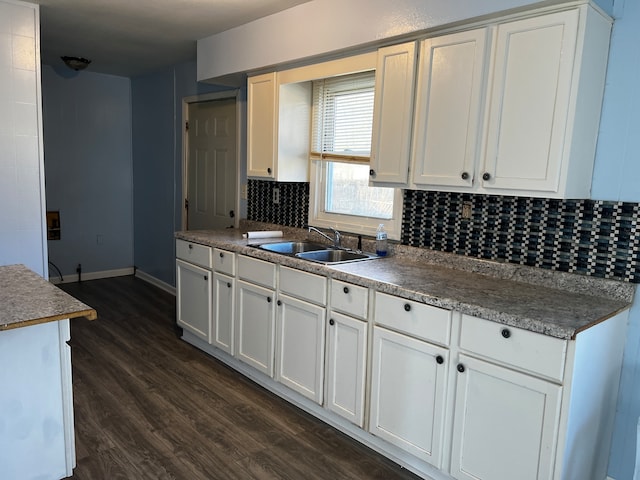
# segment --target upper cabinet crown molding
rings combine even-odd
[[[382,86],[374,114],[378,131],[374,131],[372,184],[419,189],[557,198],[589,198],[608,55],[611,19],[589,3],[575,2],[571,4],[524,12],[480,25],[473,28],[421,40],[416,77],[408,77],[406,65],[397,66],[397,72],[388,71],[395,65],[388,62],[383,77],[415,81],[415,102],[412,133],[402,132],[398,126],[398,93],[388,93]],[[395,122],[395,136],[388,135],[381,127]],[[411,143],[411,158],[407,159],[402,144]],[[379,60],[385,59],[388,48],[379,49]],[[411,173],[407,178],[407,164]]]

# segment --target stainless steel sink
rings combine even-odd
[[[328,249],[326,245],[310,242],[301,241],[299,242],[284,242],[268,243],[259,245],[259,248],[272,252],[290,255],[294,255],[302,252],[322,250]]]
[[[334,249],[326,249],[328,250],[311,251],[303,252],[296,254],[297,257],[308,260],[328,264],[337,263],[341,263],[378,258],[376,255],[351,251]]]
[[[331,264],[344,263],[379,258],[378,255],[328,247],[327,245],[305,241],[286,241],[280,242],[266,243],[252,246],[272,252],[290,256],[296,256],[297,258],[325,264]]]

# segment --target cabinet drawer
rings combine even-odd
[[[377,292],[375,302],[375,320],[376,324],[382,325],[394,330],[422,339],[442,345],[450,344],[451,321],[452,315],[451,311],[382,293]]]
[[[281,265],[279,275],[279,285],[280,291],[289,295],[321,305],[326,305],[327,280],[326,277],[283,266]]]
[[[368,288],[336,280],[331,280],[331,309],[351,315],[358,318],[367,319],[368,305]]]
[[[276,268],[275,264],[257,259],[241,255],[238,261],[238,274],[240,278],[247,280],[253,283],[265,286],[269,288],[275,288]]]
[[[213,268],[218,272],[224,273],[228,275],[235,276],[235,253],[216,248],[213,248]]]
[[[176,258],[210,269],[212,268],[212,248],[204,245],[203,245],[178,239],[176,241]]]
[[[463,315],[461,324],[460,341],[460,348],[529,372],[536,373],[559,381],[563,380],[567,342],[564,340],[474,317],[467,315]]]

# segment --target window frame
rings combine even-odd
[[[309,201],[308,224],[318,227],[335,228],[343,232],[366,235],[375,236],[378,225],[383,222],[389,239],[400,240],[401,236],[403,205],[403,189],[394,187],[394,202],[392,218],[388,220],[376,219],[369,217],[351,216],[324,212],[324,199],[326,183],[326,176],[322,175],[322,164],[328,160],[313,160],[309,154],[309,173],[310,195]],[[358,73],[369,70],[376,70],[377,60],[377,52],[373,51],[361,54],[298,67],[278,72],[278,84],[301,83],[343,75]],[[310,137],[309,153],[312,146]]]
[[[389,238],[393,240],[400,240],[402,223],[402,210],[403,202],[402,189],[394,188],[394,199],[392,219],[384,219],[326,212],[324,208],[326,198],[327,160],[311,160],[310,165],[310,188],[309,211],[309,224],[317,227],[332,228],[345,232],[374,236],[380,223],[384,224]]]

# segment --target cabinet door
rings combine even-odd
[[[277,132],[276,125],[277,85],[275,72],[248,78],[247,95],[247,175],[250,177],[275,178],[274,164]]]
[[[553,462],[557,441],[561,394],[561,386],[472,358],[461,355],[458,365],[451,467],[451,475],[460,480],[539,480],[553,479]]]
[[[426,39],[421,42],[416,101],[416,118],[414,130],[413,161],[414,165],[413,182],[418,185],[469,187],[473,184],[475,167],[480,149],[479,141],[486,59],[487,28]]]
[[[405,43],[379,49],[377,58],[374,115],[372,132],[371,179],[373,183],[386,183],[406,185],[408,178],[413,110],[416,56],[416,42]]]
[[[236,284],[237,292],[237,318],[236,329],[237,343],[236,354],[239,359],[254,367],[261,372],[273,378],[274,338],[274,291],[247,282],[239,281]]]
[[[277,304],[276,331],[276,372],[275,379],[283,384],[320,404],[323,400],[325,309],[315,305],[280,294]]]
[[[213,279],[212,332],[211,344],[232,355],[234,354],[233,342],[234,310],[234,289],[235,279],[226,275],[218,273],[214,273]]]
[[[557,192],[559,186],[571,90],[571,83],[578,25],[578,10],[573,10],[498,25],[493,68],[485,161],[483,187]]]
[[[336,312],[331,312],[328,330],[328,357],[327,366],[328,370],[327,401],[327,408],[363,428],[364,423],[365,373],[367,337],[367,323]]]
[[[176,264],[177,310],[177,323],[206,342],[210,342],[211,322],[211,272],[207,270],[177,259]]]
[[[439,468],[441,463],[443,436],[444,403],[446,391],[447,350],[379,327],[374,327],[371,394],[370,431],[374,434]]]

